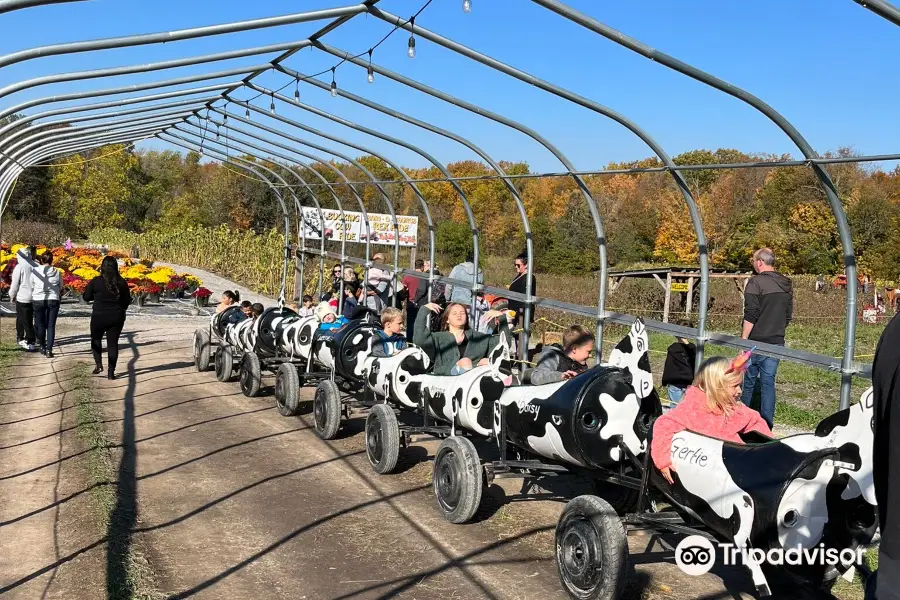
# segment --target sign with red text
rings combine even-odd
[[[369,227],[367,232],[362,213],[350,211],[341,212],[331,209],[321,211],[321,218],[317,208],[303,207],[303,232],[307,240],[320,240],[324,234],[325,239],[339,242],[343,240],[354,243],[365,243],[367,239],[373,244],[393,246],[395,242],[395,232],[392,219],[389,214],[367,213]],[[418,216],[397,215],[400,246],[413,247],[417,246]]]

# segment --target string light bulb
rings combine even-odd
[[[472,4],[471,0],[463,0],[463,11],[466,13],[470,13],[472,8]]]
[[[410,59],[414,59],[416,55],[416,44],[414,34],[413,32],[414,28],[414,17],[409,20],[411,26],[410,33],[410,37],[408,43],[408,49],[407,54]]]
[[[296,82],[295,95],[294,93],[295,100],[299,100],[300,96],[299,89],[299,77],[296,78]]]
[[[374,71],[372,65],[372,49],[369,49],[368,54],[369,58],[369,62],[367,70],[367,80],[370,84],[374,83],[375,78],[374,75]]]
[[[335,79],[335,71],[336,67],[332,67],[331,69],[332,73],[332,80],[330,88],[330,92],[332,97],[337,97],[337,85]]]
[[[250,117],[250,113],[249,108],[246,108],[245,111],[245,117],[249,119]]]
[[[224,106],[224,108],[223,113],[224,113],[223,117],[223,121],[226,123],[227,123],[228,117],[227,111],[228,107],[228,102],[226,102]]]
[[[274,96],[274,92],[271,96],[270,110],[273,114],[277,111],[275,109]]]

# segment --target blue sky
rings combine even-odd
[[[621,31],[755,93],[789,118],[820,153],[846,145],[863,154],[900,152],[900,29],[848,0],[759,0],[749,3],[702,0],[624,2],[569,0],[570,5]],[[695,148],[732,147],[755,153],[798,153],[784,134],[749,106],[630,52],[526,0],[474,0],[471,14],[463,14],[460,0],[434,0],[416,23],[615,109],[641,125],[672,155]],[[651,155],[650,150],[631,133],[611,121],[420,39],[414,61],[406,57],[407,34],[399,30],[374,53],[376,63],[529,125],[555,143],[580,170]],[[0,16],[0,54],[57,42],[161,31],[304,11],[340,4],[338,0],[248,2],[191,0],[93,0],[84,2],[28,9]],[[346,64],[336,71],[340,87],[469,137],[496,159],[528,161],[533,170],[556,171],[561,167],[551,154],[523,135],[382,78],[368,85],[365,70]],[[196,40],[39,59],[0,69],[0,86],[38,76],[69,71],[143,63],[302,39],[321,25],[314,22]],[[476,157],[467,148],[301,84],[302,101],[339,116],[383,130],[425,148],[444,163]],[[98,89],[266,62],[258,57],[136,75],[38,87],[0,99],[0,106],[75,89]],[[279,103],[279,113],[371,147],[408,166],[425,166],[425,160],[416,154]],[[353,53],[365,51],[391,28],[373,17],[359,16],[324,40]],[[336,60],[307,48],[284,63],[307,74],[329,68]],[[414,13],[426,0],[381,0],[380,8],[405,17]],[[285,75],[267,73],[256,80],[265,87],[280,87],[289,81]],[[261,118],[267,125],[285,128],[271,119]],[[167,147],[156,140],[145,147]],[[346,152],[345,146],[322,144]],[[268,108],[268,98],[257,102]]]

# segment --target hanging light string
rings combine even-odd
[[[296,84],[295,94],[295,98],[299,98],[299,84],[301,80],[304,81],[318,78],[330,72],[332,73],[332,84],[333,96],[336,96],[336,91],[337,87],[335,79],[335,71],[347,61],[368,55],[371,63],[371,54],[399,29],[406,24],[414,25],[415,20],[434,0],[427,0],[423,6],[404,23],[398,23],[375,44],[368,49],[355,55],[348,55],[343,58],[334,65],[317,73],[293,79],[283,86],[273,91],[278,94],[292,84]],[[411,59],[415,54],[415,43],[414,38],[411,34],[410,41],[412,50],[408,50],[408,54],[411,54]],[[251,103],[266,93],[260,92],[244,102]],[[374,71],[368,76],[371,78],[370,83],[374,81]],[[469,10],[471,10],[471,2],[469,2]],[[464,2],[463,10],[466,10]]]

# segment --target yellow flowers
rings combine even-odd
[[[89,281],[98,276],[99,276],[99,272],[97,270],[87,267],[81,267],[71,271],[72,274],[77,276],[87,281]]]
[[[154,271],[145,277],[149,280],[160,285],[164,285],[168,284],[169,280],[171,279],[171,275],[162,271]],[[171,271],[171,269],[168,270]],[[174,272],[171,273],[174,274]]]

